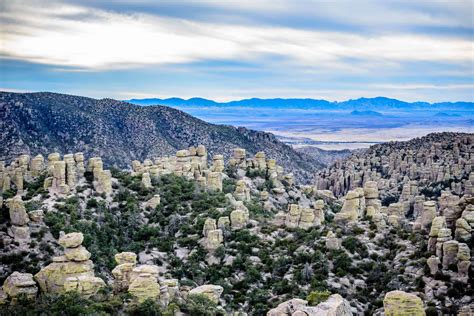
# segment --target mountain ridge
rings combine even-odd
[[[219,102],[212,100],[203,98],[195,97],[187,99],[172,97],[174,98],[158,98],[130,99],[124,101],[139,105],[156,105],[181,106],[239,106],[250,107],[254,106],[259,107],[279,107],[300,108],[327,109],[331,108],[354,109],[363,106],[370,108],[403,108],[410,107],[418,109],[421,108],[438,108],[455,107],[459,109],[473,109],[474,103],[466,101],[446,102],[438,102],[432,103],[420,101],[412,102],[403,101],[396,99],[384,97],[350,99],[345,101],[329,101],[320,99],[304,98],[272,98],[268,99],[258,98],[253,98],[238,100],[234,100],[226,102]]]
[[[143,107],[111,99],[98,99],[46,92],[30,93],[22,93],[0,92],[0,127],[3,131],[0,135],[0,160],[8,160],[20,154],[47,154],[55,150],[63,154],[80,151],[89,156],[101,156],[107,165],[129,166],[132,160],[142,160],[158,156],[171,155],[180,149],[201,144],[205,145],[210,155],[222,152],[227,159],[234,148],[241,147],[251,154],[264,150],[269,158],[277,159],[285,167],[301,179],[308,179],[315,170],[323,165],[312,158],[295,151],[289,146],[279,141],[273,134],[251,130],[246,128],[211,124],[176,109],[163,106]]]

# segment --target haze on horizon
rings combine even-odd
[[[17,91],[49,91],[101,98],[108,97],[119,99],[154,97],[203,97],[219,101],[249,98],[308,98],[338,100],[383,96],[408,101],[474,101],[473,1],[385,1],[365,0],[355,3],[348,1],[291,1],[287,0],[265,1],[147,1],[16,1],[0,0],[0,90]]]

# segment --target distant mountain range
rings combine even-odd
[[[295,98],[287,99],[278,98],[272,99],[263,99],[257,98],[245,99],[237,101],[219,102],[202,98],[192,98],[188,99],[176,98],[172,98],[162,99],[158,98],[138,99],[127,100],[127,102],[139,105],[163,105],[175,107],[193,106],[202,107],[220,107],[225,106],[271,108],[288,108],[311,109],[321,109],[325,110],[336,109],[342,109],[353,110],[357,109],[372,110],[395,109],[434,109],[438,110],[442,109],[455,110],[470,110],[474,111],[474,102],[442,102],[438,103],[418,102],[412,102],[412,103],[384,97],[376,97],[374,98],[362,98],[340,102],[333,102],[325,100],[311,99],[310,98],[304,99]]]

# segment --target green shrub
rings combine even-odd
[[[323,290],[325,291],[314,291],[310,292],[306,298],[310,306],[315,306],[322,302],[327,300],[331,294],[332,293],[327,290]]]

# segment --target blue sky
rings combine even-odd
[[[126,1],[21,1],[0,0],[0,89],[14,91],[51,91],[97,97],[110,97],[120,99],[154,97],[203,97],[221,101],[254,97],[305,97],[338,100],[362,97],[385,96],[410,101],[474,101],[474,50],[473,1],[381,1],[377,0],[337,1],[272,0],[252,1]]]

